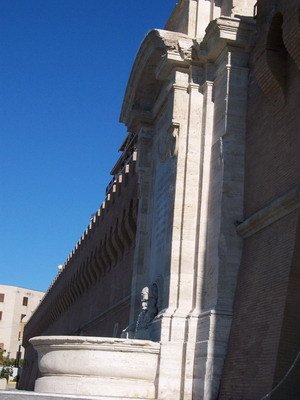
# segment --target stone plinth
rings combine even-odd
[[[154,399],[156,389],[155,385],[160,345],[151,341],[92,337],[45,336],[32,338],[30,341],[38,352],[39,358],[39,369],[42,376],[35,381],[35,391],[42,393],[52,393],[119,397],[131,399],[133,398]]]
[[[59,394],[45,394],[35,392],[25,391],[18,391],[20,390],[12,391],[4,391],[0,390],[0,400],[146,400],[148,399],[135,398],[137,399],[130,398],[132,399],[122,397],[92,396],[73,395]]]

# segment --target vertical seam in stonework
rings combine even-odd
[[[181,237],[180,244],[180,252],[179,273],[179,278],[181,275],[182,253],[182,243],[183,231],[185,224],[185,211],[186,187],[187,175],[188,153],[189,148],[190,130],[191,106],[192,98],[191,91],[189,91],[188,108],[187,112],[188,118],[187,122],[186,145],[185,159],[184,170],[184,184],[183,193],[182,216],[182,222],[180,232]],[[182,364],[182,376],[185,376],[186,364],[186,344],[183,345]],[[182,378],[180,385],[180,395],[183,400],[184,394],[185,380]],[[184,343],[186,343],[187,335],[187,322],[185,322],[184,333]],[[180,285],[179,281],[179,289],[177,293],[178,298],[177,299],[177,303],[179,307]]]
[[[194,253],[195,251],[194,264],[194,275],[195,273],[194,280],[193,289],[192,312],[197,305],[197,293],[198,281],[198,277],[199,247],[200,224],[201,208],[202,202],[201,202],[203,190],[203,167],[204,149],[205,137],[203,134],[203,122],[206,117],[206,112],[204,115],[204,97],[202,94],[201,103],[201,128],[199,133],[200,135],[200,145],[199,151],[200,155],[199,160],[198,183],[198,196],[197,200],[198,204],[196,216],[196,221],[197,221],[196,225],[195,246]]]
[[[186,128],[186,140],[185,147],[184,168],[183,190],[182,198],[181,213],[181,222],[185,221],[184,220],[185,213],[184,212],[184,207],[186,195],[186,187],[187,165],[187,158],[189,135],[189,118],[188,121]],[[181,269],[182,259],[182,249],[183,243],[182,245],[183,229],[183,223],[181,223],[180,230],[180,234],[179,255],[178,276],[178,279],[180,280],[181,273],[182,267]],[[180,281],[178,282],[177,299],[177,309],[179,306],[179,302],[181,286]],[[188,109],[188,116],[190,112],[190,98],[189,96]]]

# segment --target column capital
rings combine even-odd
[[[250,19],[246,21],[237,18],[223,17],[223,16],[211,22],[208,27],[204,39],[200,41],[198,40],[195,41],[195,51],[199,62],[204,64],[208,62],[216,62],[225,49],[230,49],[231,52],[248,53],[253,49],[255,42],[254,34],[256,31],[255,24],[255,20]]]

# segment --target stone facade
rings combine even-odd
[[[300,120],[297,108],[300,103],[300,28],[299,19],[300,1],[235,0],[231,1],[182,0],[176,7],[164,30],[153,30],[146,37],[139,50],[128,82],[120,118],[130,133],[121,148],[122,155],[112,171],[113,180],[108,189],[106,200],[70,256],[26,329],[25,342],[27,363],[20,384],[20,388],[33,388],[37,367],[34,351],[27,339],[39,335],[121,336],[133,340],[145,339],[161,343],[153,398],[170,400],[259,399],[275,388],[272,398],[299,399],[297,367],[277,388],[296,356],[299,332],[297,315],[293,306],[298,297],[300,176],[298,131]]]

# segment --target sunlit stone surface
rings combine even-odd
[[[56,393],[111,396],[117,396],[127,398],[138,398],[153,399],[155,395],[155,381],[156,377],[160,344],[149,341],[107,338],[51,336],[47,337],[37,337],[30,340],[39,354],[39,368],[41,375],[36,381],[35,391],[42,393],[53,393],[54,389]]]

